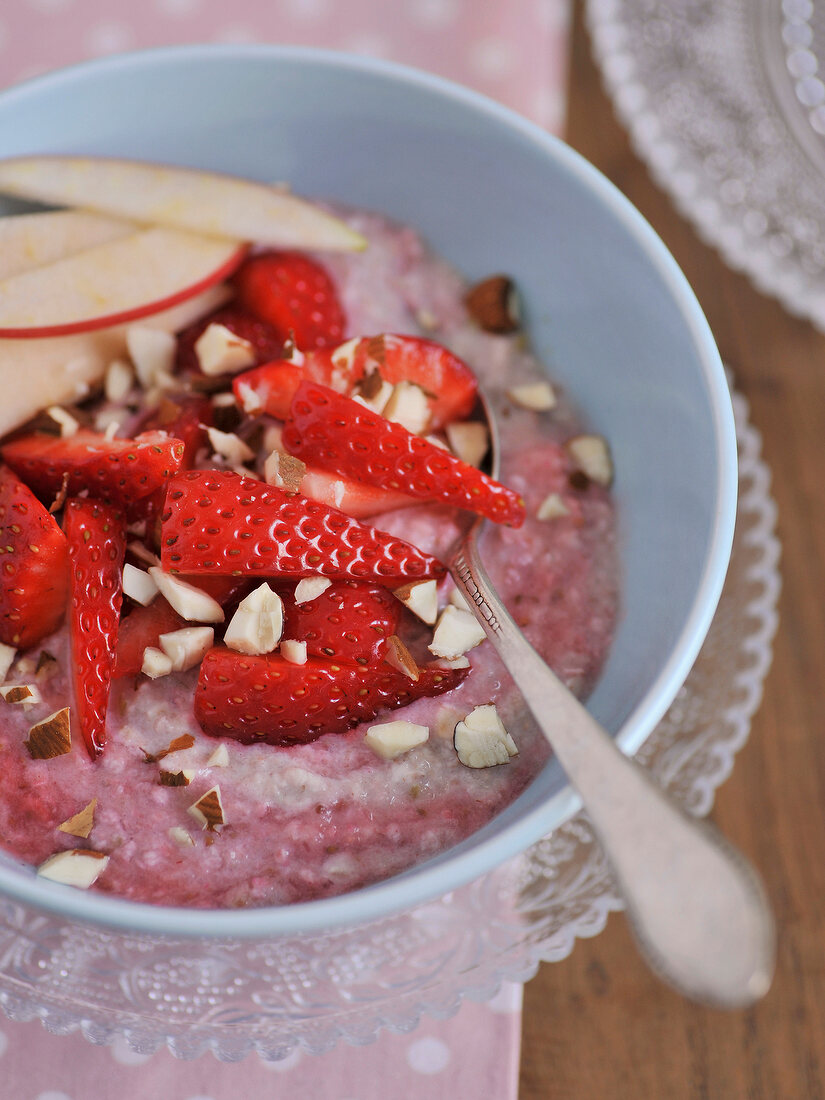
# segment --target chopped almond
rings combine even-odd
[[[413,681],[418,681],[420,674],[419,667],[403,642],[395,635],[390,635],[387,640],[387,650],[384,657],[385,663],[401,672]]]
[[[264,470],[264,480],[269,484],[283,489],[287,492],[298,492],[306,470],[306,464],[298,458],[276,449],[271,452],[265,461]]]
[[[554,408],[557,402],[554,391],[550,384],[545,382],[536,382],[512,387],[507,392],[510,399],[513,403],[523,408],[534,411],[546,411]]]
[[[433,625],[436,621],[438,614],[438,601],[437,584],[435,580],[420,581],[410,582],[393,590],[393,594],[412,612],[420,619],[429,625]]]
[[[332,582],[327,578],[319,576],[312,576],[301,579],[296,586],[294,597],[295,603],[299,604],[309,602],[315,599],[330,587]]]
[[[188,812],[198,820],[202,822],[203,827],[211,831],[224,824],[226,820],[220,794],[220,788],[216,785],[206,792],[194,803],[188,807]]]
[[[71,735],[70,712],[68,707],[55,712],[45,719],[30,728],[28,737],[24,743],[32,759],[50,759],[68,753],[71,749]]]
[[[37,868],[37,875],[59,883],[85,889],[91,887],[107,866],[109,859],[104,853],[85,849],[69,849],[51,856]]]
[[[257,359],[251,343],[234,333],[224,325],[217,323],[210,323],[195,343],[194,348],[201,370],[204,374],[210,376],[228,373],[235,373],[254,364]]]
[[[566,448],[578,467],[588,478],[604,486],[609,486],[613,479],[613,464],[607,443],[603,437],[595,435],[579,435],[567,441]]]
[[[57,829],[68,834],[85,839],[90,835],[94,824],[94,815],[98,799],[94,798],[80,811],[59,825]]]
[[[0,686],[0,694],[8,704],[17,705],[22,705],[27,709],[41,702],[41,696],[36,686],[31,684],[19,684],[15,685]]]

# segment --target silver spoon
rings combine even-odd
[[[498,596],[482,564],[477,540],[485,520],[478,518],[469,526],[449,564],[450,574],[487,633],[583,803],[612,870],[643,958],[664,981],[694,1001],[727,1008],[747,1007],[763,996],[770,986],[775,964],[775,926],[764,888],[750,864],[714,827],[685,813],[663,791],[648,772],[623,753],[526,640]],[[481,398],[490,433],[491,476],[499,475],[499,440],[490,404]]]

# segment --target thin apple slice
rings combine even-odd
[[[84,211],[61,210],[7,216],[0,218],[0,281],[58,260],[82,251],[132,234],[141,228],[134,223]]]
[[[47,338],[0,339],[0,392],[4,393],[0,407],[0,436],[23,424],[44,407],[75,402],[100,383],[110,362],[127,356],[126,333],[129,325],[123,324],[68,336]],[[223,305],[231,295],[226,284],[219,284],[184,302],[146,318],[153,328],[177,332]]]
[[[273,247],[312,250],[355,251],[366,247],[365,239],[339,219],[280,188],[224,175],[184,168],[115,159],[54,156],[35,156],[0,160],[0,192],[54,204],[80,207],[145,223],[168,226],[243,241],[253,241]]]
[[[0,281],[0,338],[18,338],[67,335],[137,319],[178,303],[225,279],[240,263],[246,250],[244,245],[165,228],[152,228],[91,248],[64,259]]]

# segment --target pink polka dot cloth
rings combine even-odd
[[[84,59],[128,50],[192,42],[270,42],[318,46],[387,58],[426,69],[485,93],[558,134],[564,123],[569,0],[331,0],[131,0],[2,0],[0,7],[0,87]],[[237,1064],[221,1064],[210,1056],[183,1063],[164,1050],[150,1057],[136,1055],[124,1041],[98,1049],[77,1034],[58,1037],[47,1034],[39,1023],[17,1024],[0,1016],[0,1100],[144,1100],[229,1100],[304,1096],[317,1100],[394,1100],[405,1095],[420,1100],[460,1100],[473,1095],[516,1100],[520,1035],[521,986],[508,985],[487,1005],[466,1002],[450,1021],[425,1020],[411,1035],[383,1034],[375,1044],[356,1050],[343,1044],[326,1055],[313,1057],[296,1052],[280,1063],[266,1064],[254,1055]]]

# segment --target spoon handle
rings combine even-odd
[[[745,1007],[760,998],[770,986],[775,962],[775,930],[770,908],[760,880],[745,858],[708,824],[686,815],[658,786],[647,771],[625,756],[525,639],[494,590],[478,555],[475,532],[470,532],[452,563],[449,571],[490,638],[582,801],[610,864],[642,955],[661,978],[693,1000],[721,1007]]]

